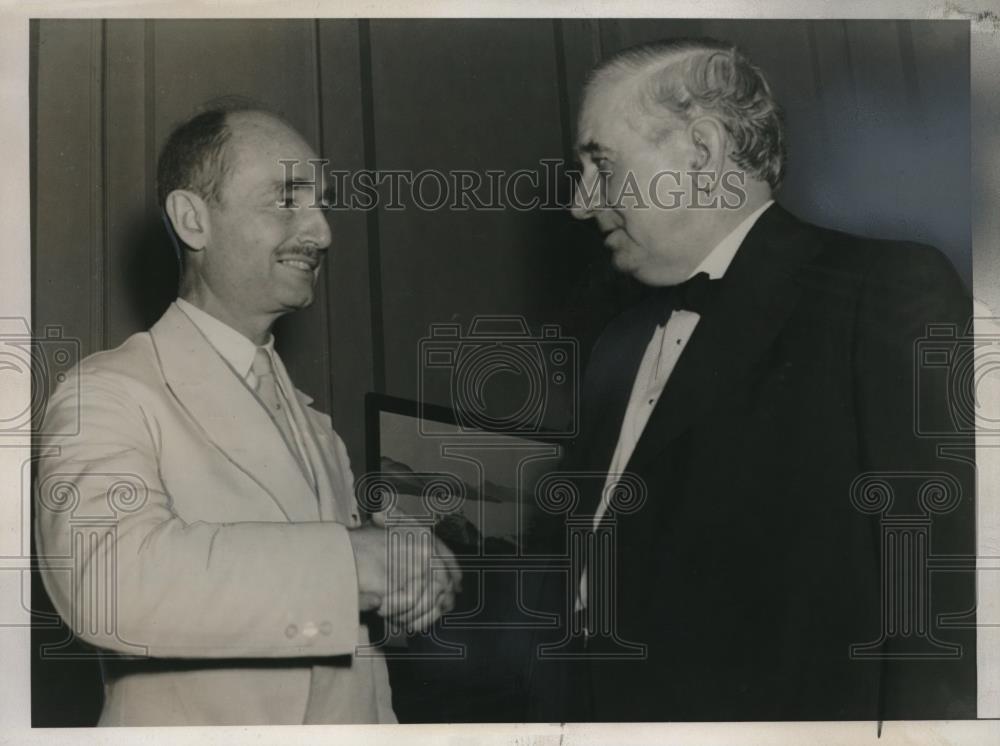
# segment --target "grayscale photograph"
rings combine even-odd
[[[985,436],[1000,420],[1000,326],[981,326],[996,301],[973,286],[974,195],[973,18],[584,18],[33,18],[27,23],[30,162],[30,319],[3,318],[0,377],[30,374],[29,406],[0,414],[0,430],[26,438],[22,606],[30,617],[30,727],[345,725],[467,724],[860,723],[873,739],[896,721],[968,721],[1000,717],[998,676],[1000,568],[998,532],[986,524],[984,483],[1000,473],[983,460]]]

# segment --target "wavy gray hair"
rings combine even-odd
[[[685,124],[702,115],[717,116],[732,139],[734,146],[731,156],[740,167],[775,190],[779,187],[784,176],[786,152],[782,111],[773,98],[770,87],[763,73],[733,44],[709,38],[681,38],[641,45],[623,50],[602,63],[592,72],[587,84],[588,93],[597,86],[629,80],[637,86],[634,100],[639,116],[634,118],[625,113],[631,124],[655,143],[680,122]]]

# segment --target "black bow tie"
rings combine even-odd
[[[721,280],[712,280],[707,272],[700,272],[687,280],[674,286],[666,286],[658,288],[655,293],[659,323],[665,324],[670,317],[674,310],[687,310],[703,315],[712,304],[721,284]]]

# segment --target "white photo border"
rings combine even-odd
[[[1000,0],[965,3],[921,0],[658,0],[520,0],[471,3],[454,0],[344,0],[328,3],[300,0],[234,0],[226,3],[186,0],[167,2],[93,2],[0,0],[0,268],[0,318],[30,318],[31,301],[29,117],[29,18],[124,18],[507,17],[511,18],[614,17],[866,19],[969,19],[971,32],[972,160],[973,293],[994,316],[1000,317],[1000,178],[1000,97],[995,81],[1000,79]],[[685,744],[922,743],[1000,743],[1000,628],[979,631],[979,721],[887,722],[876,742],[876,723],[732,723],[449,725],[250,727],[107,729],[31,729],[30,627],[0,625],[0,743],[200,744],[261,743],[290,740],[296,743],[360,742],[393,745],[401,739],[418,744],[588,744],[592,743]],[[31,443],[7,440],[0,445],[0,570],[12,570],[28,549],[30,487],[23,478]],[[995,495],[1000,485],[979,484],[979,554],[1000,555],[1000,507]],[[17,599],[25,586],[21,572],[0,572],[0,600]],[[25,408],[30,399],[27,382],[19,390],[0,389],[3,411]],[[1000,475],[1000,458],[993,455],[987,469],[980,463],[980,474]],[[980,599],[980,609],[989,602],[994,618],[1000,614],[1000,599]],[[0,621],[10,618],[10,610],[0,608]]]

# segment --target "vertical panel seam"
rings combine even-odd
[[[109,271],[111,251],[110,246],[110,222],[111,208],[110,189],[111,173],[109,168],[111,143],[108,134],[108,79],[110,71],[110,64],[108,24],[112,21],[102,20],[101,62],[102,66],[100,87],[101,125],[101,186],[102,204],[101,227],[102,243],[101,247],[102,265],[101,290],[102,297],[101,332],[101,348],[106,349],[109,345],[109,320],[110,292]]]
[[[369,271],[369,289],[371,316],[373,388],[380,393],[386,393],[386,377],[383,322],[379,217],[377,206],[366,212]],[[369,172],[375,171],[377,160],[374,121],[374,98],[370,20],[359,18],[358,23],[360,66],[362,114],[363,155],[364,167]]]
[[[38,151],[38,109],[39,105],[38,78],[40,31],[41,19],[29,19],[29,197],[30,201],[29,212],[30,275],[32,280],[30,296],[29,310],[32,326],[37,320],[37,300],[40,284],[37,269],[37,221],[38,169],[37,165]]]
[[[91,88],[90,103],[97,110],[90,113],[92,146],[90,170],[91,256],[91,351],[107,348],[107,331],[105,318],[107,301],[107,232],[106,228],[108,203],[106,169],[106,82],[107,60],[106,56],[107,30],[107,20],[99,20],[92,29]]]
[[[144,144],[146,167],[146,174],[145,183],[147,208],[156,210],[159,215],[159,207],[156,186],[156,158],[155,119],[155,20],[145,19],[144,24],[144,108],[145,123],[144,130],[145,140]]]
[[[571,163],[573,159],[572,134],[570,120],[564,31],[562,19],[553,19],[553,32],[555,63],[555,71],[558,109],[562,140],[563,158],[566,163]]]
[[[608,37],[614,34],[620,35],[621,27],[610,25],[618,22],[613,19],[603,18],[597,21],[594,25],[591,34],[591,40],[598,62],[604,61],[604,56],[609,47],[616,47],[617,45],[608,42]]]

